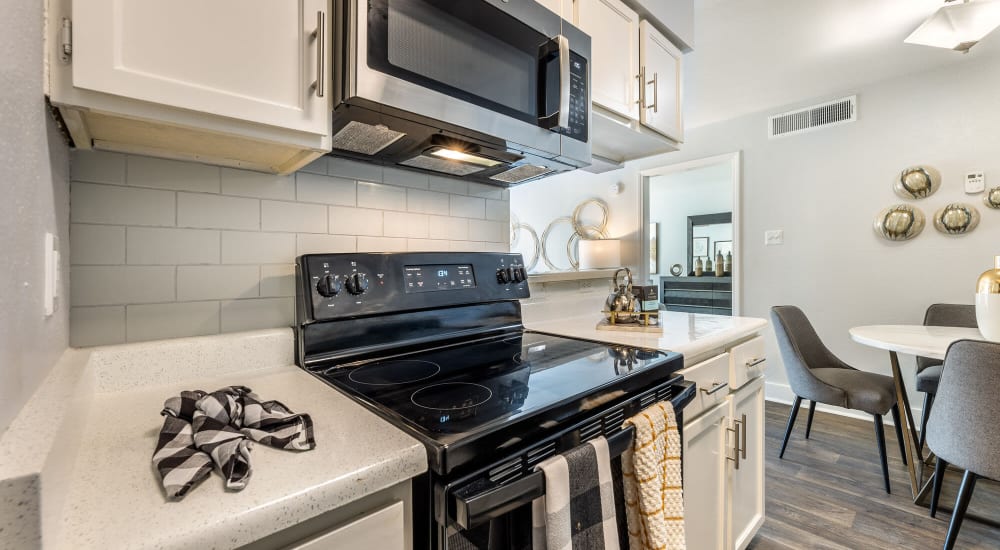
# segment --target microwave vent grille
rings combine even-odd
[[[771,116],[768,120],[768,139],[811,131],[822,128],[856,121],[857,113],[857,96],[850,96],[844,98]]]
[[[478,166],[472,164],[459,162],[453,160],[441,159],[425,155],[421,155],[398,163],[398,164],[456,176],[464,176],[480,172],[486,169],[486,167]]]
[[[370,125],[355,121],[350,121],[332,137],[332,148],[367,155],[375,155],[405,136],[407,134],[392,130],[382,125]]]
[[[528,164],[524,164],[490,177],[490,179],[510,184],[520,183],[554,171],[546,166],[541,166]]]

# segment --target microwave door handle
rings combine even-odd
[[[569,128],[570,97],[571,89],[570,56],[569,42],[567,36],[560,35],[555,38],[558,44],[559,56],[559,106],[557,126],[561,128]]]

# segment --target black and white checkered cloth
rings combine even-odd
[[[610,454],[607,441],[604,437],[597,437],[563,454],[550,457],[535,467],[543,472],[545,480],[545,495],[534,501],[532,506],[533,548],[537,550],[616,550],[620,548]]]
[[[309,414],[296,414],[277,401],[262,402],[248,387],[231,386],[209,393],[198,390],[184,392],[166,400],[162,414],[165,418],[152,459],[168,498],[179,501],[196,485],[208,476],[214,465],[224,477],[226,489],[243,490],[252,472],[250,456],[253,441],[281,449],[304,451],[315,448],[312,422]]]

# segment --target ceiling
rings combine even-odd
[[[989,35],[967,54],[923,46],[904,44],[903,40],[927,17],[943,4],[943,0],[695,0],[695,50],[685,57],[685,126],[691,128],[748,114],[815,100],[834,99],[838,94],[854,91],[865,84],[994,55],[1000,53],[1000,30]]]

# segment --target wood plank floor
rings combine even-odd
[[[894,429],[886,424],[886,443],[893,494],[887,495],[884,490],[872,423],[817,411],[809,440],[804,439],[807,409],[803,406],[783,460],[777,459],[789,410],[788,406],[768,402],[766,406],[766,522],[749,546],[750,550],[791,549],[941,549],[951,513],[939,511],[937,519],[929,518],[927,509],[911,502],[906,466],[902,464]],[[967,519],[963,524],[956,549],[1000,549],[1000,530]],[[970,510],[1000,520],[1000,484],[983,480],[977,485]],[[952,508],[960,472],[951,472],[941,496],[941,505]]]

